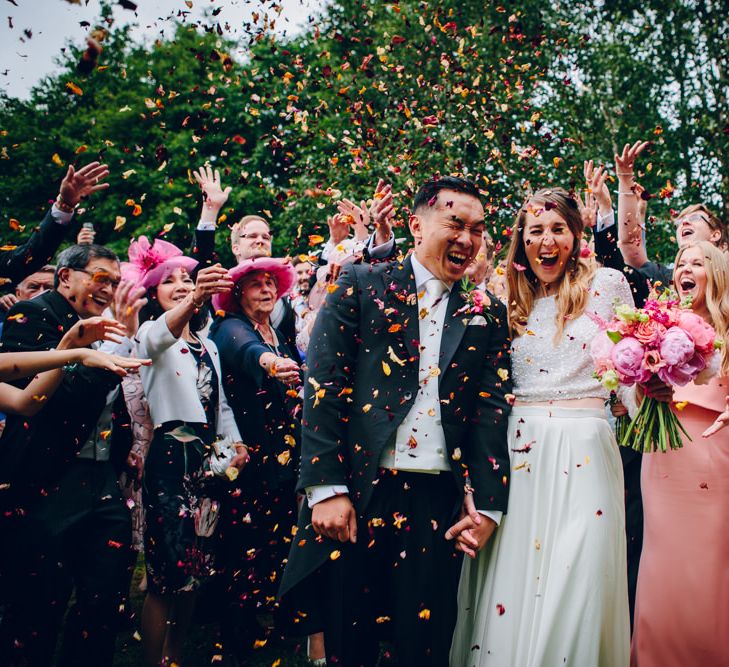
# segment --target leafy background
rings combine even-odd
[[[72,43],[59,58],[60,71],[40,81],[27,101],[0,94],[0,235],[3,243],[17,243],[35,226],[56,192],[67,165],[100,159],[111,165],[110,189],[90,200],[78,220],[95,222],[98,240],[123,253],[133,235],[159,235],[186,247],[200,211],[199,192],[188,171],[207,162],[220,169],[234,190],[220,222],[221,230],[247,213],[261,213],[273,222],[276,253],[305,252],[311,235],[326,235],[326,218],[338,197],[367,198],[380,176],[394,183],[403,220],[416,185],[435,174],[462,173],[476,180],[483,191],[492,230],[501,241],[528,189],[554,185],[580,188],[583,159],[608,163],[624,142],[651,139],[650,153],[640,161],[640,181],[652,195],[648,236],[650,254],[669,261],[675,252],[670,213],[693,201],[707,201],[726,218],[729,211],[729,26],[726,2],[692,0],[605,0],[596,3],[535,1],[447,0],[385,2],[334,0],[308,28],[288,40],[275,36],[262,16],[246,45],[234,44],[211,14],[205,26],[177,25],[173,35],[145,45],[130,40],[129,29],[115,24],[108,4],[96,22],[108,31],[98,69],[83,77],[75,69],[85,45]],[[216,239],[223,259],[231,261],[225,232]],[[243,45],[248,49],[244,62],[230,56]],[[11,218],[26,226],[24,233],[10,227]],[[142,206],[139,216],[132,215],[133,202]]]

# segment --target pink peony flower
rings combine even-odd
[[[658,375],[665,383],[676,386],[684,386],[693,381],[706,366],[706,361],[704,357],[701,353],[697,352],[685,362],[679,365],[661,368],[658,372]]]
[[[689,361],[694,354],[695,350],[694,342],[690,336],[682,329],[678,327],[671,327],[666,332],[660,345],[660,354],[666,365],[670,367],[679,366]]]
[[[614,344],[607,335],[606,331],[602,330],[594,337],[591,343],[590,350],[591,355],[596,366],[596,371],[600,376],[605,372],[614,368],[611,356]]]
[[[636,339],[645,346],[654,347],[658,346],[666,331],[666,328],[660,323],[652,319],[645,322],[640,322],[635,328],[633,334]]]
[[[704,353],[710,352],[713,348],[716,334],[713,328],[700,316],[690,311],[685,310],[680,312],[678,320],[678,326],[689,334],[693,340],[695,345],[698,350]]]
[[[651,376],[651,372],[646,369],[642,364],[645,352],[643,345],[636,338],[627,337],[619,341],[612,349],[611,358],[615,368],[619,375],[621,382],[626,384],[641,383],[647,382]]]

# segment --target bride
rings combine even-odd
[[[611,319],[614,299],[632,304],[631,292],[622,274],[597,266],[579,253],[583,224],[576,201],[563,189],[539,190],[528,199],[516,218],[508,257],[509,319],[513,339],[512,362],[515,402],[509,421],[511,480],[509,507],[494,538],[480,551],[488,537],[480,533],[480,526],[472,523],[457,535],[459,548],[471,557],[463,565],[458,598],[458,620],[450,656],[452,667],[571,665],[620,667],[628,665],[630,636],[627,587],[622,468],[617,445],[605,415],[606,392],[595,378],[588,345],[599,330],[589,314]]]

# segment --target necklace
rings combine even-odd
[[[192,340],[186,340],[187,345],[193,352],[200,353],[202,352],[203,348],[202,342],[196,337]]]

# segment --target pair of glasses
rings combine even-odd
[[[677,219],[674,223],[675,226],[678,227],[684,222],[704,222],[708,224],[708,221],[706,217],[700,213],[696,213]]]
[[[109,286],[114,290],[119,286],[121,280],[116,280],[111,277],[111,275],[103,271],[99,271],[93,272],[86,269],[72,269],[72,270],[85,273],[90,276],[91,280],[96,284],[106,287]]]
[[[271,241],[272,239],[271,235],[266,234],[262,235],[256,234],[243,234],[239,237],[242,239],[248,239],[253,240],[260,239],[264,241]]]

